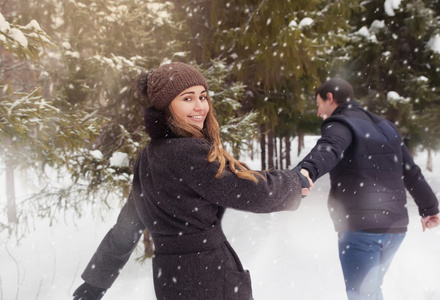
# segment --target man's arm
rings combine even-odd
[[[349,147],[352,142],[352,132],[347,126],[340,122],[330,122],[321,128],[322,137],[317,142],[314,148],[304,158],[298,165],[303,169],[307,170],[310,177],[313,182],[334,168],[341,159],[342,159],[344,151]]]
[[[434,193],[432,189],[426,181],[418,165],[414,163],[414,162],[406,146],[402,144],[403,166],[404,182],[406,188],[414,199],[419,209],[419,213],[422,217],[433,216],[439,214],[438,204],[438,200]]]

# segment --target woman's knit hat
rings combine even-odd
[[[166,108],[179,93],[190,87],[200,85],[204,86],[208,92],[208,85],[203,75],[195,68],[187,64],[178,62],[174,62],[160,66],[148,75],[147,94],[153,106],[158,110],[162,110]]]

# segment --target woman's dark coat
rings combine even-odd
[[[109,288],[126,262],[137,243],[143,230],[147,228],[153,237],[155,252],[153,259],[154,284],[157,299],[241,299],[253,299],[249,272],[243,269],[239,259],[224,235],[221,226],[221,221],[226,207],[257,213],[264,213],[297,209],[301,200],[301,185],[297,174],[290,170],[275,170],[261,173],[267,180],[259,179],[258,183],[239,178],[227,168],[220,178],[215,178],[219,164],[207,162],[207,156],[212,146],[202,138],[177,138],[165,124],[163,113],[149,108],[145,115],[146,127],[151,139],[150,143],[140,154],[135,165],[132,191],[127,203],[122,210],[116,224],[105,237],[82,276],[85,281],[95,286]]]

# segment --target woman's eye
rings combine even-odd
[[[182,100],[186,101],[190,101],[191,99],[191,97],[186,97]]]
[[[207,97],[205,96],[200,96],[200,100],[207,100]]]

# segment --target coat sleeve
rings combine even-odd
[[[94,286],[107,289],[111,286],[118,276],[120,271],[128,260],[132,252],[135,248],[145,228],[144,224],[139,219],[135,206],[133,196],[133,191],[131,191],[127,202],[123,207],[117,219],[116,223],[105,236],[83,273],[82,278],[88,283]]]
[[[344,151],[352,144],[352,132],[347,126],[340,122],[328,122],[321,129],[322,136],[312,150],[304,158],[298,165],[305,169],[309,172],[311,179],[315,181],[322,176],[333,169],[338,163],[342,159]]]
[[[205,200],[222,207],[228,207],[258,213],[265,213],[286,210],[294,210],[298,208],[302,198],[301,189],[301,184],[297,174],[291,170],[282,170],[260,171],[265,180],[259,177],[258,183],[245,179],[240,178],[226,167],[222,175],[216,179],[215,176],[219,168],[218,162],[209,162],[207,159],[210,148],[206,143],[199,142],[195,138],[193,143],[183,142],[177,146],[179,150],[172,158],[173,170],[181,182],[182,181]]]
[[[421,216],[430,216],[435,215],[439,213],[438,204],[438,200],[435,195],[433,191],[427,182],[422,174],[421,170],[417,164],[415,164],[406,146],[404,144],[402,147],[403,164],[403,168],[404,180],[405,186],[413,198],[417,205]]]

